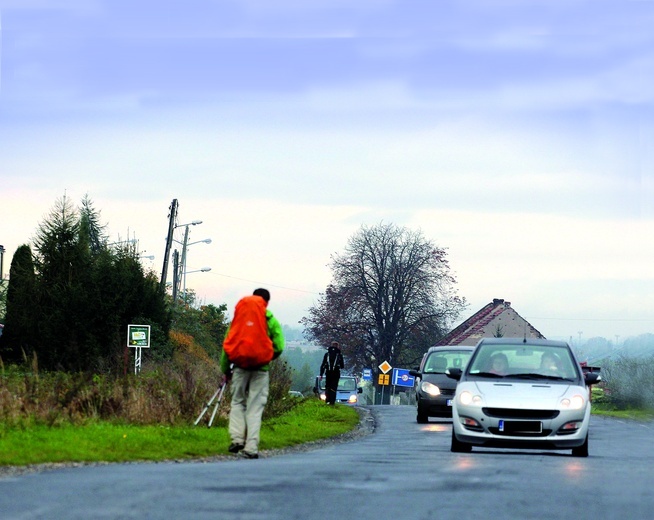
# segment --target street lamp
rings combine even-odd
[[[176,272],[177,276],[177,281],[174,293],[175,295],[179,290],[179,285],[181,281],[181,276],[186,267],[186,250],[189,244],[188,243],[189,227],[197,225],[202,224],[202,220],[195,220],[191,222],[186,224],[181,224],[175,225],[173,229],[184,227],[185,229],[184,237],[183,242],[178,241],[174,239],[172,240],[183,245],[182,252],[181,260],[179,264],[178,269]]]
[[[206,272],[211,271],[211,267],[202,267],[201,269],[189,271],[183,273],[184,277],[183,295],[183,299],[185,302],[186,296],[186,275],[191,273],[198,272]]]

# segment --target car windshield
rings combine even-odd
[[[352,377],[340,377],[337,389],[339,391],[356,391],[356,379]],[[325,390],[326,380],[321,378],[320,383],[320,390]]]
[[[424,363],[422,372],[425,374],[432,374],[439,373],[444,374],[447,369],[452,368],[459,368],[463,370],[471,357],[472,351],[462,350],[439,350],[430,353]]]
[[[490,378],[500,378],[507,377],[529,379],[567,380],[573,380],[579,377],[579,371],[569,348],[563,346],[520,344],[515,344],[481,343],[469,367],[468,375]]]

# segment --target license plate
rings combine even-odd
[[[506,433],[542,433],[542,421],[511,421],[499,420],[499,431]]]
[[[452,399],[447,399],[446,404],[448,406],[452,406]]]

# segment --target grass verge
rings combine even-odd
[[[116,462],[176,460],[209,457],[228,454],[229,437],[226,418],[216,418],[211,429],[205,425],[193,426],[139,426],[106,422],[94,422],[79,426],[67,425],[52,427],[37,425],[26,427],[10,427],[0,424],[0,466],[21,466],[48,463],[77,462]],[[320,400],[309,398],[298,402],[297,406],[280,416],[263,422],[261,433],[260,450],[279,449],[344,434],[355,428],[359,420],[357,410],[346,406],[325,406]]]

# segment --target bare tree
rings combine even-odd
[[[331,266],[334,278],[317,304],[309,309],[309,316],[302,320],[309,338],[326,347],[333,340],[339,341],[351,368],[359,369],[387,361],[393,366],[414,366],[427,349],[446,333],[450,324],[466,306],[465,299],[457,296],[454,288],[456,281],[450,270],[445,251],[424,238],[421,232],[417,232],[391,224],[382,224],[372,227],[363,226],[349,241],[344,253],[332,257]]]

